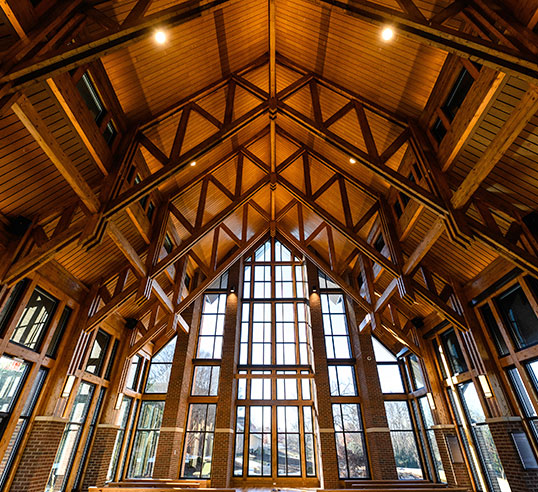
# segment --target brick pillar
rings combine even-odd
[[[538,484],[538,470],[525,470],[522,465],[518,453],[511,435],[514,432],[525,432],[523,425],[519,417],[502,417],[487,420],[496,447],[508,481],[512,492],[527,492],[535,490]]]
[[[327,361],[323,327],[320,297],[316,292],[309,296],[310,311],[312,328],[312,341],[314,357],[314,379],[315,385],[314,398],[314,406],[317,412],[317,418],[319,430],[319,439],[320,484],[321,488],[330,489],[341,488],[335,439]],[[312,286],[318,284],[317,270],[311,263],[307,262],[308,283],[310,291]]]
[[[105,485],[109,467],[119,427],[117,420],[119,416],[119,409],[115,408],[119,393],[122,393],[125,380],[131,361],[128,357],[137,332],[125,330],[118,353],[109,387],[106,394],[101,415],[95,431],[95,436],[93,440],[82,483],[81,491],[86,492],[90,486],[101,487]]]
[[[49,416],[39,416],[35,418],[27,443],[25,447],[10,490],[13,492],[42,492],[45,488],[65,426],[67,419]]]
[[[447,436],[457,436],[457,430],[455,426],[451,424],[440,424],[433,427],[435,436],[444,470],[446,477],[447,483],[449,487],[463,487],[470,491],[474,490],[472,484],[467,466],[465,462],[457,463],[452,463],[452,461],[448,447],[447,440]],[[465,450],[460,448],[462,455],[465,455]]]
[[[186,414],[187,401],[189,394],[192,369],[192,360],[195,354],[197,334],[200,318],[203,296],[195,302],[192,324],[188,334],[179,328],[178,332],[173,362],[159,437],[153,473],[153,478],[164,478],[177,479],[180,472],[180,463]]]
[[[119,426],[108,424],[99,424],[96,430],[95,437],[85,473],[81,491],[87,491],[90,486],[94,486],[101,487],[105,485],[107,475]]]
[[[370,468],[371,478],[375,480],[394,480],[398,479],[392,444],[385,411],[383,394],[381,390],[373,348],[371,333],[359,333],[355,316],[360,314],[350,307],[348,302],[348,309],[350,322],[349,327],[351,338],[355,351],[359,391],[362,402],[361,406],[365,428],[366,439],[370,461]],[[353,304],[354,309],[358,308]]]
[[[446,437],[449,436],[458,436],[458,432],[454,423],[445,392],[444,387],[437,368],[434,350],[430,341],[421,338],[420,343],[422,350],[423,359],[426,370],[426,383],[431,391],[435,404],[435,410],[432,410],[433,419],[436,425],[433,427],[436,440],[439,450],[448,485],[455,487],[464,487],[470,490],[474,490],[470,473],[468,466],[465,460],[466,451],[462,448],[461,441],[458,440],[464,460],[462,463],[452,463]]]
[[[238,296],[234,293],[229,293],[227,299],[220,375],[218,391],[218,400],[214,439],[211,474],[211,486],[217,488],[229,488],[233,465],[234,437],[234,427],[236,385],[234,381],[234,375],[235,371],[238,322]],[[237,292],[239,292],[240,266],[238,262],[228,271],[228,285],[236,287]]]

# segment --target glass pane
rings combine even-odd
[[[409,363],[410,363],[413,380],[414,389],[417,390],[422,388],[425,386],[424,382],[424,378],[419,360],[417,356],[413,354],[413,355],[409,356]]]
[[[533,405],[529,395],[522,380],[517,368],[508,369],[508,373],[518,399],[523,409],[525,416],[530,417],[536,417],[537,415],[536,411]],[[528,365],[530,372],[534,374],[534,370],[538,369],[538,360]],[[533,367],[533,363],[535,367]]]
[[[81,431],[85,422],[95,387],[90,383],[82,382],[79,386],[69,417],[69,421],[64,430],[49,477],[45,491],[50,492],[54,490],[62,489],[68,477],[71,470],[71,462],[78,445]]]
[[[98,330],[88,360],[86,367],[86,371],[92,374],[99,375],[101,371],[106,354],[109,343],[111,338],[109,334],[101,330]]]
[[[387,394],[388,393],[404,393],[404,388],[399,367],[397,364],[378,364],[377,368],[382,392]]]
[[[508,354],[508,348],[504,339],[500,331],[490,306],[487,304],[480,308],[480,312],[489,331],[492,335],[495,345],[499,355],[503,356]]]
[[[9,413],[15,403],[30,365],[22,360],[4,356],[0,356],[0,412]]]
[[[469,418],[472,424],[479,423],[484,423],[486,419],[475,385],[471,382],[457,386],[461,396]]]
[[[132,452],[131,457],[130,467],[128,475],[131,478],[136,478],[151,477],[155,458],[155,455],[164,408],[164,401],[143,401],[141,409]]]
[[[350,478],[364,478],[368,477],[367,459],[364,447],[363,433],[346,433],[345,435],[347,458]]]
[[[175,336],[171,341],[166,344],[158,353],[153,356],[152,362],[172,362],[174,354],[176,342],[177,338]]]
[[[168,363],[151,363],[147,378],[145,392],[148,393],[166,393],[168,386],[172,365]]]
[[[385,409],[389,428],[392,430],[412,430],[413,428],[408,406],[406,401],[385,401]]]
[[[30,298],[11,336],[11,341],[25,346],[33,350],[38,350],[52,316],[59,301],[39,289],[35,289]]]
[[[400,480],[413,479],[422,479],[423,475],[417,448],[413,431],[396,431],[391,433],[391,437],[397,469],[398,477]]]
[[[454,330],[451,330],[442,334],[441,338],[446,357],[453,374],[454,375],[465,372],[468,370],[466,363]]]
[[[217,394],[220,370],[220,366],[197,366],[194,370],[192,390],[192,395],[199,396],[216,396]]]
[[[395,356],[382,344],[376,339],[377,338],[372,337],[372,343],[374,351],[375,358],[377,362],[396,362],[397,360]]]
[[[524,292],[520,286],[517,285],[496,298],[496,303],[512,338],[515,344],[518,349],[525,348],[538,343],[538,331],[536,327],[538,324],[538,319]]]
[[[354,371],[352,366],[329,366],[329,376],[331,391],[331,396],[355,396],[357,395]]]

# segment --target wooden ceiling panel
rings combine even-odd
[[[267,92],[269,91],[269,83],[268,68],[267,64],[250,70],[242,76],[247,80],[264,91]],[[279,81],[278,68],[277,68],[277,89]]]
[[[277,50],[285,56],[334,81],[393,111],[417,117],[424,107],[446,57],[446,53],[399,36],[392,43],[382,43],[378,28],[344,14],[336,8],[320,7],[301,0],[290,0],[277,2]]]
[[[157,45],[151,37],[124,49],[103,57],[103,62],[123,108],[128,117],[133,121],[140,121],[146,119],[169,106],[173,102],[191,94],[246,64],[267,51],[267,41],[266,19],[267,9],[265,4],[251,0],[229,2],[221,9],[215,10],[169,30],[166,45]]]
[[[465,282],[469,281],[491,263],[499,256],[496,253],[477,241],[473,241],[469,247],[465,248],[451,241],[445,231],[441,237],[426,256],[426,263],[432,265],[432,270],[438,271],[448,279],[450,275],[454,275]],[[405,252],[410,253],[417,247],[421,240],[431,228],[435,220],[435,216],[429,211],[425,210],[416,224],[412,232],[403,244]]]
[[[15,114],[10,111],[0,120],[0,185],[2,192],[0,199],[0,208],[5,215],[22,215],[31,217],[37,214],[42,216],[45,210],[49,213],[64,206],[69,202],[75,202],[77,198],[70,186]],[[25,92],[29,101],[43,120],[63,151],[90,186],[98,193],[102,179],[102,175],[81,141],[50,92],[40,84],[35,84]]]
[[[482,183],[481,187],[520,208],[524,211],[535,210],[538,202],[538,170],[536,166],[536,161],[538,157],[538,116],[535,115]],[[476,163],[498,133],[527,89],[529,84],[511,76],[497,99],[491,106],[483,120],[466,145],[454,164],[452,170],[457,182],[461,182]]]

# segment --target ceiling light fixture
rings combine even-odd
[[[355,164],[356,162],[357,161],[353,158],[350,158],[349,161],[351,164]]]
[[[391,40],[394,36],[394,32],[392,28],[390,27],[385,27],[382,32],[381,35],[382,39],[387,42]]]
[[[155,40],[158,44],[163,44],[165,43],[167,38],[165,32],[161,30],[157,30],[159,31],[156,31],[154,36]]]
[[[196,161],[192,161],[190,164],[191,166],[195,166],[196,165]]]

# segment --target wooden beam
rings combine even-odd
[[[474,193],[479,187],[512,144],[518,137],[530,120],[538,110],[538,86],[531,85],[516,106],[491,143],[482,154],[477,162],[469,172],[459,187],[453,195],[451,201],[454,208],[464,208]]]
[[[524,47],[520,49],[504,46],[498,42],[494,43],[476,36],[450,28],[438,23],[435,17],[429,20],[372,2],[355,2],[351,3],[340,0],[307,0],[312,3],[331,5],[348,15],[379,27],[389,24],[393,26],[398,35],[410,38],[423,44],[429,45],[471,60],[494,69],[512,74],[527,80],[538,79],[538,62],[533,52]],[[514,20],[511,25],[514,31],[528,32],[526,26],[521,25]],[[490,31],[496,41],[500,41],[493,31]],[[533,43],[537,43],[536,39],[533,34]]]
[[[305,194],[281,176],[278,176],[278,183],[291,193],[295,198],[322,218],[325,222],[336,230],[341,234],[365,255],[384,268],[392,277],[398,277],[399,273],[398,269],[394,263],[382,255],[369,244],[328,213],[311,199],[303,195]],[[467,331],[468,328],[463,318],[439,298],[425,289],[417,282],[411,279],[411,284],[420,299],[441,313],[444,318],[448,320],[463,331]]]
[[[30,58],[0,78],[0,82],[12,81],[14,87],[26,84],[30,81],[40,80],[50,77],[54,74],[68,71],[74,68],[88,63],[105,55],[124,48],[153,35],[155,26],[169,29],[201,16],[228,2],[228,0],[214,0],[206,3],[190,0],[135,20],[131,23],[122,25],[118,31],[114,32],[104,30],[93,37],[73,46],[69,46],[39,59]],[[81,0],[62,2],[68,6],[73,3],[76,8]],[[20,49],[16,44],[15,50]],[[67,10],[64,5],[63,11]],[[68,9],[72,11],[73,7]]]
[[[43,119],[25,95],[21,95],[17,101],[12,105],[12,109],[39,145],[74,191],[84,204],[90,213],[94,213],[98,212],[100,205],[99,201],[79,171],[71,160],[63,150]]]
[[[54,78],[47,79],[46,83],[50,88],[79,136],[101,172],[104,176],[108,175],[109,160],[111,159],[110,150],[95,123],[90,116],[86,106],[73,83],[69,74],[62,74]]]
[[[109,236],[128,261],[138,276],[145,276],[147,271],[146,267],[137,252],[114,223],[110,221],[107,227],[107,232]]]

